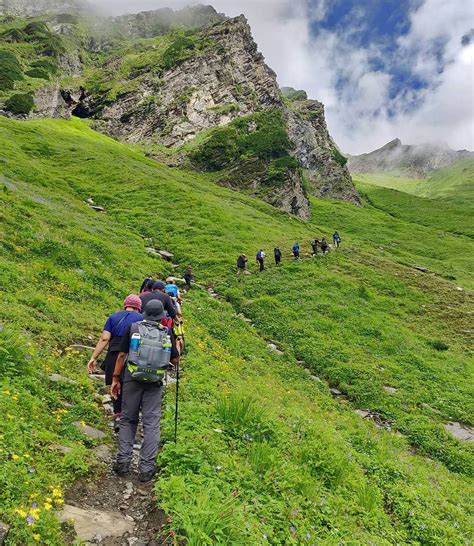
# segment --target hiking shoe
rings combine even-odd
[[[121,463],[115,462],[113,465],[113,471],[120,476],[128,474],[130,470],[130,464],[128,463]]]
[[[152,480],[156,473],[156,470],[150,470],[152,471],[144,472],[140,472],[139,475],[139,480],[142,482],[148,482]]]

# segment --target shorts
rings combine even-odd
[[[112,382],[115,365],[119,352],[120,351],[113,351],[111,352],[107,352],[105,359],[103,364],[105,372],[105,384],[109,386]]]

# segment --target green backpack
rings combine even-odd
[[[164,377],[170,363],[171,351],[171,339],[167,328],[158,323],[145,321],[132,324],[130,333],[131,340],[127,363],[127,368],[133,379],[137,381],[150,383],[163,382]]]

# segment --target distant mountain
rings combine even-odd
[[[355,156],[348,156],[348,166],[351,173],[379,173],[383,172],[416,178],[424,178],[433,170],[446,167],[461,159],[468,158],[474,158],[474,152],[465,150],[457,151],[451,149],[444,143],[430,143],[418,145],[405,145],[398,139],[394,139],[381,148],[366,154]]]

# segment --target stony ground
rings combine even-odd
[[[60,515],[61,519],[68,528],[68,544],[73,544],[78,539],[87,544],[101,544],[107,546],[156,546],[167,543],[164,538],[157,538],[166,519],[165,514],[159,508],[153,490],[153,482],[141,483],[138,479],[138,459],[141,441],[141,430],[137,434],[131,472],[126,477],[119,477],[112,470],[112,466],[115,450],[104,444],[94,450],[103,465],[100,473],[74,483],[66,495],[64,509]],[[112,418],[110,399],[103,388],[103,376],[97,374],[94,378],[99,394],[103,399],[104,411]],[[85,433],[94,436],[95,429]],[[173,378],[169,376],[168,384],[173,383]],[[114,427],[111,420],[110,426]]]

